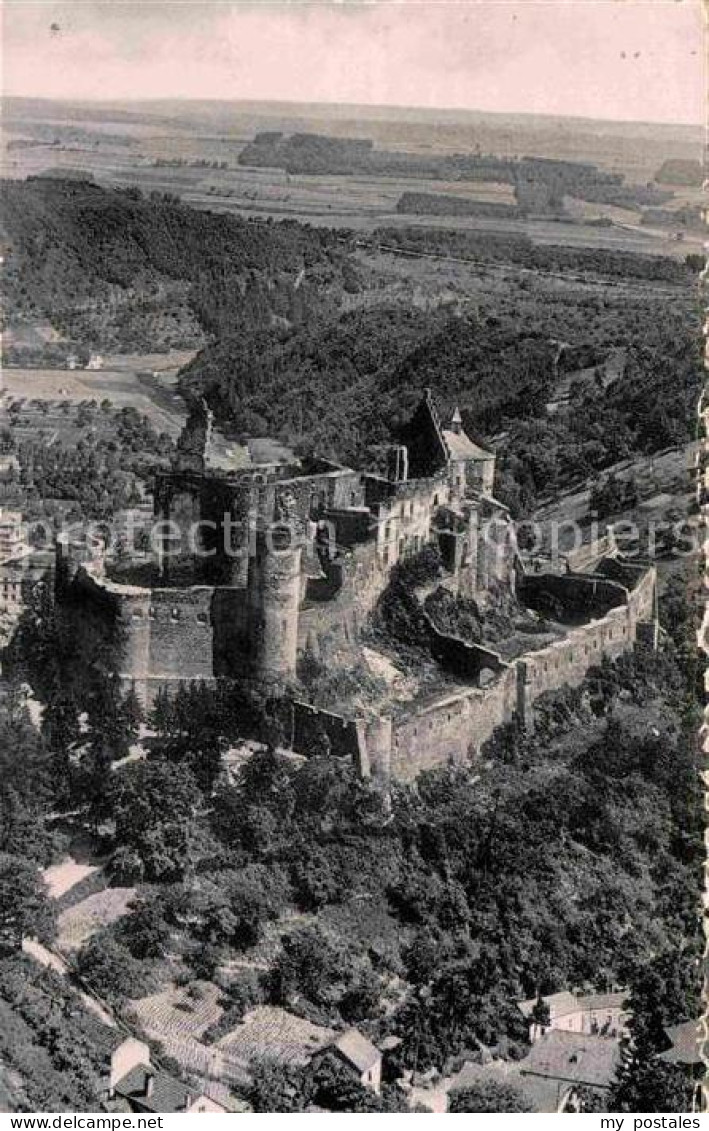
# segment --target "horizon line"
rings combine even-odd
[[[485,110],[473,107],[453,106],[426,106],[398,103],[355,103],[324,100],[314,101],[304,101],[295,99],[187,97],[172,95],[146,97],[126,95],[109,98],[53,97],[45,95],[15,94],[0,91],[0,100],[23,100],[62,105],[73,105],[114,107],[118,105],[157,105],[167,103],[182,105],[210,103],[223,106],[240,105],[252,105],[298,107],[320,107],[373,110],[405,110],[430,114],[438,113],[471,114],[498,118],[505,117],[536,118],[607,124],[670,127],[686,127],[707,131],[707,120],[680,120],[624,118],[553,113],[542,111],[504,110]]]

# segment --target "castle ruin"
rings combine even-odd
[[[604,560],[593,574],[527,575],[517,554],[508,511],[493,495],[495,457],[467,437],[457,408],[447,426],[442,421],[430,390],[426,390],[410,421],[385,454],[386,471],[360,472],[313,455],[290,465],[272,464],[234,468],[214,443],[211,414],[203,402],[194,406],[171,468],[157,473],[153,498],[159,534],[152,561],[107,564],[99,548],[60,541],[57,548],[56,603],[76,641],[103,630],[111,641],[113,670],[123,691],[133,687],[146,705],[185,682],[230,679],[278,694],[294,680],[299,659],[307,652],[326,664],[335,664],[357,644],[397,564],[432,544],[439,550],[449,591],[484,604],[491,593],[518,591],[530,608],[551,593],[558,606],[572,605],[574,622],[580,610],[590,619],[545,649],[509,661],[490,649],[431,628],[432,655],[459,679],[459,686],[431,701],[414,701],[373,717],[348,717],[291,699],[286,699],[290,748],[306,752],[315,732],[325,733],[333,753],[350,755],[364,776],[413,778],[423,767],[473,754],[498,726],[515,718],[527,725],[534,699],[545,690],[579,681],[601,655],[616,656],[655,622],[655,572]]]

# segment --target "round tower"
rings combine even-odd
[[[301,546],[295,543],[292,531],[286,526],[272,528],[257,535],[255,553],[250,562],[248,594],[251,629],[253,676],[265,682],[280,682],[295,675],[296,667],[301,576]]]

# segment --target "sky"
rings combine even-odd
[[[4,94],[81,100],[170,98],[291,101],[458,108],[486,111],[542,113],[625,120],[703,123],[705,113],[703,20],[699,0],[365,0],[241,0],[68,0],[2,0],[2,87]]]

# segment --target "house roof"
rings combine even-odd
[[[449,1096],[453,1091],[489,1081],[508,1083],[520,1089],[533,1111],[544,1113],[553,1113],[557,1111],[560,1099],[569,1086],[554,1079],[540,1076],[522,1076],[520,1069],[520,1063],[501,1060],[484,1065],[474,1062],[466,1061],[458,1073],[450,1079],[447,1089]]]
[[[592,994],[581,996],[577,999],[580,1008],[587,1010],[594,1010],[601,1011],[622,1008],[626,1003],[628,996],[627,990],[618,992],[602,994]]]
[[[528,1056],[519,1064],[522,1075],[531,1074],[565,1081],[602,1087],[609,1086],[615,1074],[620,1055],[620,1049],[617,1041],[604,1037],[573,1033],[559,1030],[551,1030],[532,1045]]]
[[[552,1016],[559,1016],[565,1013],[572,1012],[578,1008],[578,1000],[575,995],[567,991],[562,991],[557,993],[545,996],[543,1000],[548,1007]],[[519,1009],[526,1018],[530,1016],[537,1002],[537,997],[517,1003]]]
[[[552,1018],[580,1011],[599,1011],[622,1008],[627,996],[627,991],[599,994],[577,995],[567,991],[561,992],[544,996],[543,1000],[548,1005]],[[525,1017],[530,1017],[538,998],[533,998],[517,1003],[518,1007]]]
[[[451,459],[456,460],[465,460],[486,461],[495,459],[493,454],[475,443],[462,431],[458,432],[443,429],[443,438]]]
[[[659,1058],[670,1063],[679,1063],[689,1065],[703,1063],[702,1048],[704,1037],[702,1022],[698,1021],[688,1021],[677,1025],[668,1027],[665,1031],[672,1044],[671,1048],[659,1054]]]
[[[145,1065],[137,1065],[115,1084],[115,1093],[132,1103],[137,1103],[144,1109],[158,1113],[168,1113],[186,1110],[188,1098],[194,1095],[185,1084],[160,1069],[152,1069]],[[153,1087],[150,1095],[145,1094],[148,1076],[153,1077]]]
[[[354,1028],[343,1033],[333,1042],[332,1046],[361,1073],[368,1071],[381,1059],[381,1053],[366,1037]]]

